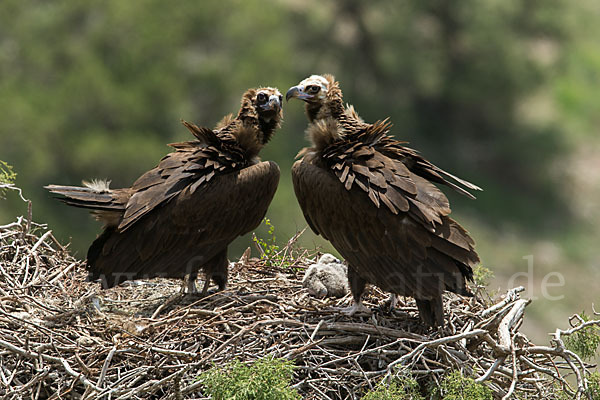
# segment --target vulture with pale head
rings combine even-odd
[[[90,246],[87,256],[88,280],[100,280],[104,288],[109,288],[128,280],[158,277],[171,278],[184,278],[189,275],[188,292],[196,292],[195,279],[201,269],[207,274],[202,292],[206,295],[211,278],[221,291],[227,283],[227,246],[237,237],[249,232],[260,224],[275,193],[280,175],[278,166],[272,161],[260,162],[258,154],[280,125],[282,115],[281,106],[282,96],[276,88],[248,89],[242,97],[240,110],[236,117],[228,114],[213,130],[183,121],[196,140],[170,144],[175,150],[164,157],[156,167],[142,175],[130,188],[110,189],[107,182],[84,183],[83,187],[51,185],[46,187],[50,192],[62,195],[61,200],[69,205],[90,209],[97,219],[104,223],[104,231]]]
[[[414,150],[388,135],[391,125],[385,120],[371,124],[363,122],[351,105],[345,108],[339,84],[331,75],[313,75],[288,90],[286,99],[296,98],[304,101],[309,124],[306,132],[313,146],[301,151],[292,169],[293,182],[296,195],[311,230],[330,241],[348,263],[348,279],[354,302],[348,313],[366,310],[360,299],[367,282],[393,294],[414,297],[422,320],[429,326],[444,326],[442,294],[445,290],[471,297],[465,282],[473,277],[472,267],[479,263],[479,258],[474,249],[474,242],[465,229],[448,216],[451,212],[448,199],[434,184],[446,185],[466,196],[474,198],[466,189],[477,190],[481,189],[442,170],[423,158]]]

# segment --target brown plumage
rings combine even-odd
[[[189,291],[195,291],[194,282],[200,268],[206,273],[205,294],[211,278],[222,290],[227,282],[227,246],[233,240],[257,227],[263,218],[276,190],[279,179],[279,168],[274,162],[260,162],[257,155],[279,126],[281,119],[281,94],[274,87],[247,90],[242,98],[241,108],[236,117],[226,116],[214,130],[183,122],[196,139],[192,141],[171,144],[175,151],[165,156],[156,167],[142,175],[129,189],[110,189],[106,182],[84,183],[84,187],[49,185],[46,189],[63,196],[61,200],[69,205],[91,209],[96,218],[104,223],[104,231],[90,246],[87,257],[87,266],[90,280],[101,280],[104,288],[112,287],[126,280],[157,277],[182,278],[189,274]]]
[[[415,297],[422,320],[429,326],[444,325],[442,294],[444,290],[470,296],[465,280],[472,280],[472,269],[479,261],[472,239],[460,225],[449,217],[451,211],[447,198],[433,183],[446,185],[469,197],[474,197],[464,189],[481,190],[477,186],[455,177],[430,163],[413,150],[388,135],[391,126],[387,120],[369,124],[364,122],[350,105],[344,109],[342,94],[338,84],[331,75],[313,75],[288,91],[286,98],[298,98],[306,101],[306,112],[309,122],[307,133],[313,146],[298,153],[302,158],[293,165],[292,176],[296,195],[310,228],[331,242],[349,264],[348,277],[355,304],[350,313],[364,308],[360,300],[366,283],[372,283],[391,293]]]

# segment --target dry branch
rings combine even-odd
[[[479,297],[468,299],[449,294],[445,298],[447,324],[443,330],[427,331],[418,320],[414,300],[406,299],[390,312],[385,305],[386,294],[373,287],[368,291],[364,302],[373,309],[373,315],[349,318],[334,310],[349,303],[350,298],[321,300],[310,297],[300,284],[305,269],[316,255],[293,247],[296,237],[272,260],[250,259],[248,253],[230,268],[230,286],[226,291],[201,298],[179,297],[180,282],[160,279],[133,282],[102,292],[96,284],[85,282],[86,273],[82,263],[71,256],[46,227],[21,216],[16,222],[0,226],[0,394],[5,398],[46,398],[119,399],[138,398],[177,399],[191,397],[202,398],[202,383],[196,379],[201,372],[215,365],[222,365],[234,359],[250,362],[268,355],[294,360],[296,368],[294,385],[304,398],[327,399],[358,399],[382,379],[391,378],[407,367],[417,379],[439,381],[449,369],[458,369],[490,387],[496,398],[515,396],[548,397],[558,385],[576,398],[581,398],[587,388],[588,366],[564,345],[563,338],[600,321],[581,322],[569,330],[556,330],[550,346],[535,346],[519,331],[529,300],[519,299],[520,288],[511,289],[503,299],[492,306]],[[566,379],[572,375],[577,387],[571,388]]]

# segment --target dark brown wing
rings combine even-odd
[[[434,225],[443,223],[441,218],[450,214],[449,203],[445,195],[436,187],[428,181],[412,172],[401,160],[391,158],[385,155],[374,147],[360,143],[351,143],[331,150],[323,155],[325,166],[332,171],[346,190],[357,187],[367,195],[375,208],[387,208],[392,214],[409,213],[414,219],[419,221],[429,230],[433,231]]]
[[[262,162],[238,171],[217,176],[198,186],[194,184],[181,188],[172,196],[170,201],[155,205],[152,212],[137,217],[136,222],[124,231],[108,230],[95,241],[88,253],[88,265],[91,280],[102,279],[105,287],[111,287],[125,280],[154,277],[182,277],[189,273],[197,272],[203,264],[225,248],[235,238],[250,231],[259,225],[275,193],[279,178],[279,168],[274,162]]]
[[[475,200],[475,198],[467,189],[479,191],[483,189],[465,180],[459,178],[443,170],[422,157],[416,150],[403,146],[401,142],[386,136],[378,146],[379,150],[385,155],[396,160],[400,160],[415,174],[432,182],[442,184],[450,187],[461,194]]]
[[[212,130],[184,122],[185,126],[200,140],[193,142],[186,142],[171,144],[177,151],[167,154],[156,167],[142,175],[131,187],[132,195],[127,203],[125,212],[122,220],[118,227],[121,232],[127,230],[145,215],[167,203],[187,188],[193,192],[216,176],[245,167],[247,162],[242,153],[237,151],[236,147],[228,146],[228,142],[220,140]]]
[[[473,196],[457,184],[462,184],[467,188],[480,189],[474,185],[448,174],[421,157],[413,150],[402,145],[402,143],[388,136],[389,124],[386,119],[366,127],[331,144],[322,151],[322,166],[333,171],[345,188],[350,191],[355,185],[365,192],[375,207],[385,207],[395,214],[406,212],[415,220],[421,222],[425,228],[433,232],[436,225],[442,224],[442,219],[451,213],[448,199],[431,181],[447,185],[473,198]],[[452,178],[456,184],[443,177]]]
[[[425,299],[437,297],[444,289],[466,294],[465,280],[472,276],[471,267],[479,261],[472,240],[463,228],[447,216],[450,211],[445,196],[426,180],[415,175],[399,162],[370,149],[361,149],[358,145],[354,151],[364,151],[364,163],[360,154],[349,155],[352,160],[340,167],[335,164],[331,168],[317,165],[316,158],[312,161],[310,154],[293,165],[292,174],[296,195],[306,218],[312,228],[329,240],[364,279],[388,291]]]

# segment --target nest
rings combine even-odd
[[[199,376],[202,371],[237,359],[249,363],[269,355],[295,361],[294,386],[306,399],[357,399],[380,382],[408,371],[420,381],[438,382],[450,370],[457,369],[487,385],[497,398],[508,398],[517,394],[522,398],[548,398],[558,388],[577,398],[582,397],[587,389],[588,366],[574,353],[566,349],[561,338],[587,326],[585,321],[568,331],[557,330],[549,346],[535,346],[519,330],[528,300],[519,298],[520,287],[510,291],[494,306],[480,289],[472,299],[447,294],[445,300],[446,328],[438,330],[425,330],[419,320],[413,299],[401,299],[396,308],[389,310],[388,295],[373,287],[367,291],[364,303],[374,311],[370,315],[346,317],[335,308],[350,305],[350,297],[323,300],[312,298],[300,284],[304,271],[315,255],[294,248],[293,240],[278,254],[269,259],[250,259],[246,256],[230,266],[229,289],[201,298],[181,294],[181,282],[173,280],[134,281],[103,292],[96,283],[85,282],[86,272],[82,262],[72,257],[45,226],[21,217],[16,222],[0,227],[0,393],[6,399],[29,398],[33,399],[60,398],[108,399],[153,398],[161,399],[206,398]]]

